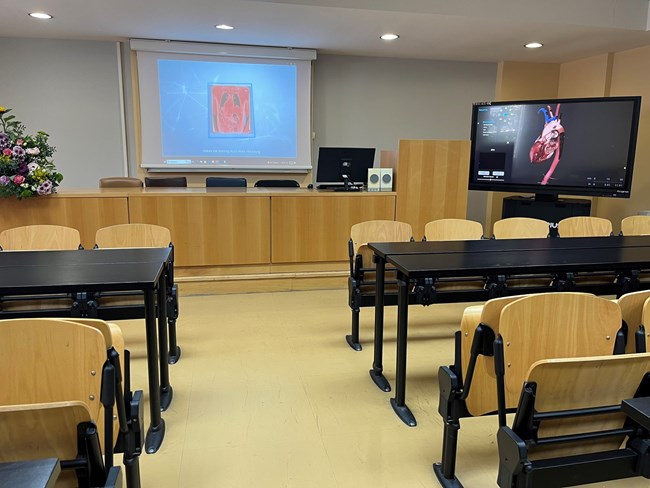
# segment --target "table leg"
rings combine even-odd
[[[398,314],[397,337],[396,379],[395,393],[395,397],[391,399],[391,404],[395,412],[403,422],[412,427],[416,426],[416,420],[409,408],[405,403],[406,379],[407,346],[408,326],[408,280],[400,273],[398,273]]]
[[[372,368],[369,372],[370,376],[373,381],[382,391],[387,392],[391,391],[391,387],[388,381],[383,375],[383,341],[384,319],[384,303],[385,281],[385,269],[386,261],[378,256],[375,256],[376,268],[376,285],[375,308],[374,354],[374,358]]]
[[[148,454],[155,453],[160,447],[163,441],[165,432],[165,423],[161,416],[160,399],[160,390],[158,364],[158,350],[156,324],[155,301],[155,293],[153,289],[147,289],[144,294],[145,310],[145,321],[147,352],[147,359],[149,386],[150,418],[150,426],[147,432],[145,443],[145,449]]]
[[[159,282],[157,292],[158,308],[158,330],[159,350],[160,372],[160,382],[161,410],[166,411],[170,405],[173,397],[173,389],[170,383],[169,372],[169,366],[167,325],[167,292],[166,273],[162,273]]]

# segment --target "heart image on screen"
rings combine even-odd
[[[533,144],[530,150],[530,159],[531,163],[536,164],[544,163],[554,156],[553,162],[539,184],[546,185],[559,163],[564,142],[565,130],[561,123],[559,111],[561,104],[557,104],[555,112],[548,106],[540,108],[538,112],[543,114],[545,118],[544,126],[540,135]]]

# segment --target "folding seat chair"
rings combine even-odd
[[[649,350],[650,341],[650,337],[644,325],[650,319],[650,315],[644,315],[650,313],[650,309],[645,312],[645,305],[650,295],[650,290],[642,290],[644,291],[633,292],[622,295],[616,301],[621,309],[624,330],[627,336],[627,341],[626,352],[630,353],[637,352],[645,352]]]
[[[471,240],[475,240],[483,238],[483,227],[479,222],[463,219],[457,219],[450,218],[446,219],[440,219],[429,222],[425,225],[425,231],[424,240],[431,241]]]
[[[650,353],[613,356],[549,359],[535,362],[531,367],[522,385],[507,379],[507,388],[520,388],[521,394],[512,427],[502,426],[497,435],[499,454],[498,485],[502,488],[549,488],[581,485],[637,476],[650,477],[650,400]]]
[[[439,368],[440,403],[438,409],[444,423],[442,462],[434,465],[434,472],[443,487],[462,487],[455,475],[458,433],[461,418],[486,415],[497,413],[499,426],[506,425],[506,413],[516,408],[522,383],[530,366],[538,360],[559,357],[578,357],[622,353],[625,349],[625,339],[621,329],[621,311],[615,302],[589,294],[565,292],[499,298],[489,301],[482,307],[468,307],[461,322],[461,331],[456,333],[456,357],[453,365]]]
[[[631,236],[650,235],[650,215],[636,215],[624,218],[621,222],[621,233],[626,236]]]
[[[350,276],[348,280],[349,290],[349,305],[352,311],[352,321],[351,334],[346,336],[346,340],[351,347],[359,352],[362,348],[359,338],[359,319],[361,307],[374,306],[375,302],[375,267],[373,261],[373,253],[366,244],[374,242],[407,242],[412,240],[412,229],[410,224],[396,221],[380,220],[374,220],[359,223],[352,226],[349,243]],[[387,269],[385,282],[387,286],[387,297],[384,305],[396,305],[396,290],[394,272]]]
[[[549,236],[549,227],[548,223],[540,219],[524,217],[513,217],[496,221],[493,225],[493,237],[496,239],[512,239],[535,238],[545,238]]]
[[[86,320],[82,323],[59,319],[42,319],[16,319],[0,321],[0,368],[6,375],[0,395],[0,460],[6,462],[52,457],[60,458],[62,468],[74,470],[79,487],[104,486],[116,481],[114,454],[122,451],[128,488],[140,488],[139,459],[143,442],[143,430],[142,391],[131,393],[128,381],[122,382],[122,367],[117,349],[124,347],[119,328],[97,321]],[[124,371],[128,371],[128,354],[125,355]]]
[[[32,225],[8,229],[0,233],[0,248],[4,251],[31,251],[74,250],[83,249],[79,231],[73,228],[56,225]],[[70,316],[76,305],[75,296],[67,294],[47,295],[19,296],[8,296],[0,297],[0,315],[4,318],[12,318],[27,310],[38,316]]]
[[[158,225],[139,223],[121,224],[102,228],[97,230],[95,238],[95,249],[125,248],[171,247],[173,253],[173,246],[169,229]],[[94,306],[98,317],[113,320],[144,317],[142,293],[136,291],[124,293],[102,293],[93,295]],[[180,359],[181,349],[177,344],[176,323],[179,313],[178,288],[173,279],[173,255],[170,267],[167,286],[167,309],[169,344],[169,361],[172,365]],[[133,300],[134,295],[138,296],[138,300]]]

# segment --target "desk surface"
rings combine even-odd
[[[491,239],[460,241],[425,241],[390,243],[370,243],[369,246],[377,255],[383,259],[390,255],[468,253],[480,252],[546,250],[571,249],[614,248],[641,247],[650,246],[650,236],[613,236],[609,237],[563,238],[517,239]]]
[[[6,251],[0,252],[0,294],[68,292],[83,291],[113,291],[155,288],[166,263],[171,256],[171,248],[143,248],[141,249],[112,249],[85,251],[26,251],[14,252]]]
[[[489,252],[388,255],[386,260],[402,273],[411,278],[427,277],[472,276],[480,275],[567,272],[584,272],[604,270],[611,271],[623,269],[645,269],[650,267],[650,242],[644,247],[563,248],[535,249],[508,251],[495,250]]]
[[[54,458],[36,460],[6,463],[0,463],[0,488],[53,488],[61,470],[59,460]]]

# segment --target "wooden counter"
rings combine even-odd
[[[170,229],[175,247],[175,260],[178,267],[195,266],[270,265],[278,263],[310,263],[346,261],[350,226],[367,219],[395,219],[395,193],[360,193],[327,192],[303,189],[265,188],[214,188],[179,188],[62,190],[59,194],[24,200],[0,199],[0,230],[29,224],[57,224],[78,228],[85,248],[93,247],[95,230],[105,226],[130,222],[140,222],[161,225]]]

